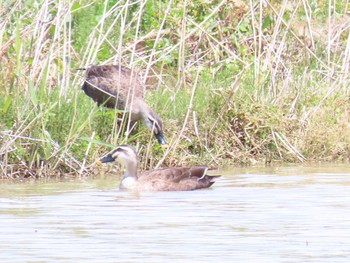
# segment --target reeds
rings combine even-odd
[[[223,164],[283,161],[328,160],[346,160],[349,156],[349,77],[350,44],[348,2],[316,1],[217,1],[213,2],[191,1],[113,1],[43,1],[39,3],[28,1],[8,1],[0,6],[0,172],[3,177],[32,177],[68,174],[87,174],[90,163],[110,146],[120,143],[131,143],[138,149],[144,168],[166,165],[181,165],[205,162],[212,166]],[[76,69],[92,64],[104,64],[108,63],[121,64],[139,70],[149,90],[147,98],[164,120],[166,137],[171,146],[165,150],[160,148],[142,125],[131,136],[125,135],[115,112],[97,107],[79,90],[85,75]]]

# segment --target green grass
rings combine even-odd
[[[335,8],[328,6],[330,1],[306,1],[305,5],[292,2],[267,1],[267,6],[260,10],[260,4],[251,6],[243,1],[196,1],[186,6],[177,1],[172,2],[142,1],[137,4],[98,0],[94,2],[84,0],[65,3],[52,3],[47,6],[30,1],[21,2],[7,1],[3,5],[5,12],[1,12],[0,41],[0,175],[7,177],[42,176],[89,173],[86,167],[116,144],[130,144],[137,148],[143,168],[208,163],[212,168],[222,165],[283,162],[326,161],[348,161],[350,148],[348,58],[349,31],[346,1],[335,1]],[[146,100],[163,119],[166,138],[170,145],[168,149],[161,148],[142,122],[128,137],[120,123],[115,111],[98,106],[79,89],[85,74],[77,68],[100,63],[114,63],[137,68],[145,77],[151,77]]]

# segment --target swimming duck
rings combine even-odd
[[[90,64],[86,70],[86,79],[82,87],[85,94],[92,98],[98,105],[102,105],[106,107],[120,110],[124,110],[128,112],[132,122],[143,119],[149,129],[153,132],[159,143],[163,145],[167,144],[164,138],[161,118],[150,108],[144,100],[145,90],[136,72],[134,72],[129,68],[117,65],[104,65],[98,66]]]
[[[112,150],[109,154],[98,161],[99,162],[104,163],[116,161],[126,167],[126,171],[121,180],[120,189],[139,191],[184,191],[193,190],[210,187],[215,182],[214,180],[221,176],[213,175],[207,175],[206,173],[208,168],[206,166],[190,167],[192,168],[177,167],[158,169],[143,172],[138,178],[137,173],[137,166],[138,164],[136,151],[131,146],[125,145],[121,145]]]

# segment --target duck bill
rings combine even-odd
[[[155,134],[156,137],[159,143],[159,144],[163,145],[167,145],[167,143],[164,138],[164,136],[162,132],[157,133],[159,134]]]
[[[110,155],[109,155],[105,157],[100,159],[99,161],[103,163],[112,162],[114,161],[114,158]]]

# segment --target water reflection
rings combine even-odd
[[[130,193],[117,191],[118,178],[112,177],[100,179],[80,179],[50,182],[2,183],[0,194],[0,258],[2,262],[44,262],[57,261],[70,262],[74,261],[95,262],[162,262],[166,261],[209,262],[213,261],[230,262],[347,262],[350,258],[350,221],[348,217],[350,210],[349,179],[350,167],[287,167],[283,168],[242,168],[224,172],[225,176],[211,189],[187,192]]]

